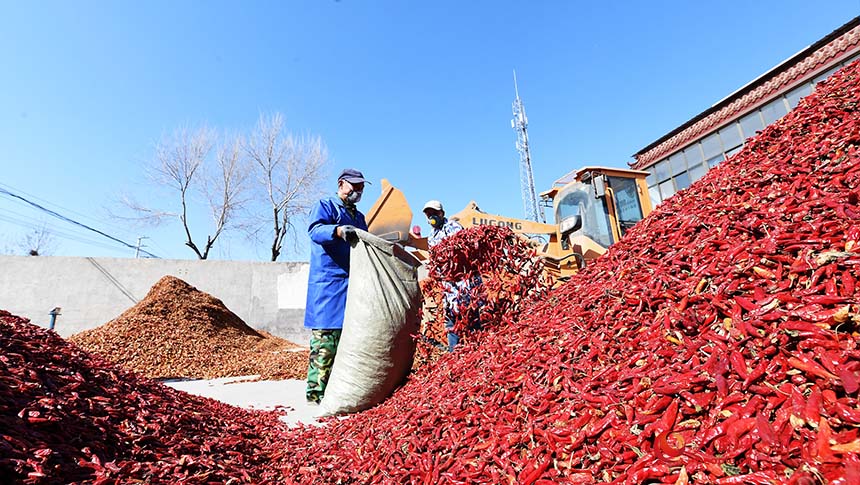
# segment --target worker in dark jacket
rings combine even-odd
[[[346,168],[339,176],[336,196],[321,200],[312,208],[308,232],[312,241],[311,248],[310,265],[304,326],[312,331],[306,393],[306,397],[309,402],[319,403],[323,396],[336,354],[343,324],[349,274],[350,240],[355,237],[355,228],[367,230],[365,216],[355,207],[361,198],[366,180],[360,171]]]

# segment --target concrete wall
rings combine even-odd
[[[19,316],[28,318],[35,324],[47,327],[50,320],[49,311],[55,307],[62,307],[55,329],[63,337],[107,323],[142,299],[157,280],[166,275],[173,275],[218,298],[251,327],[264,330],[305,346],[311,333],[303,328],[303,322],[309,263],[299,262],[285,263],[146,259],[56,257],[46,256],[0,256],[0,308]]]

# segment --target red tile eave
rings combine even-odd
[[[740,117],[788,91],[803,81],[807,81],[823,71],[860,51],[860,26],[857,26],[775,76],[763,84],[733,100],[729,104],[705,117],[650,150],[635,155],[635,161],[629,165],[634,169],[641,170],[685,147],[690,143],[717,129],[727,122]]]

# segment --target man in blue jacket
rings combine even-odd
[[[355,228],[367,230],[365,216],[355,207],[361,198],[366,180],[359,170],[345,168],[338,178],[338,187],[336,196],[321,200],[311,209],[308,233],[312,242],[304,326],[312,331],[306,393],[306,397],[309,402],[319,403],[322,399],[337,351],[343,324],[349,274],[350,245],[349,241],[356,237]]]

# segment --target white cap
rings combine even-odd
[[[427,202],[426,202],[422,210],[422,211],[426,211],[428,209],[432,209],[440,211],[444,211],[443,207],[441,202],[437,200],[431,200]]]

